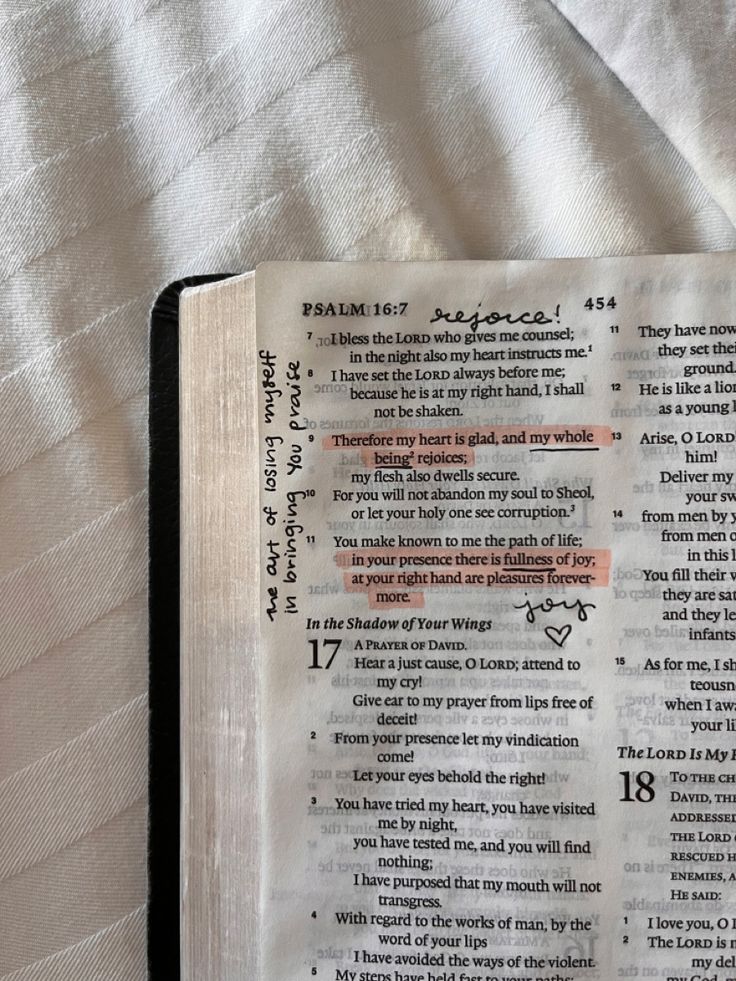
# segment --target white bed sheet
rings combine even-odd
[[[146,404],[148,311],[159,289],[186,274],[251,268],[258,260],[284,258],[517,258],[736,249],[734,0],[277,0],[0,0],[0,528],[0,981],[119,981],[145,978],[146,822]]]

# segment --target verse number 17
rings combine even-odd
[[[342,639],[326,639],[322,641],[320,645],[320,639],[314,639],[309,642],[311,650],[311,662],[309,666],[310,669],[329,669],[333,662],[342,643]],[[331,650],[328,660],[324,663],[320,663],[320,646],[324,657]]]

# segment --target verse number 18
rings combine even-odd
[[[655,779],[653,772],[647,771],[633,772],[629,771],[620,771],[624,784],[624,794],[619,800],[623,802],[634,802],[647,803],[652,801],[656,795],[652,785]]]

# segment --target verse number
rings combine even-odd
[[[589,297],[584,304],[584,308],[588,310],[602,310],[607,308],[611,309],[615,309],[617,305],[615,297],[612,296],[607,298],[602,296],[597,297]]]
[[[314,639],[308,642],[311,650],[311,662],[309,666],[310,669],[329,669],[333,662],[342,643],[342,639],[326,639],[320,642],[320,639]],[[321,655],[323,660],[325,656],[328,658],[325,663],[321,663]]]
[[[624,794],[619,800],[623,802],[634,802],[647,803],[652,801],[656,795],[652,785],[655,779],[653,772],[647,771],[634,772],[628,771],[620,771],[624,784]]]

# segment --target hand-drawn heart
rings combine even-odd
[[[544,632],[547,637],[554,642],[557,646],[561,648],[572,631],[572,627],[568,624],[563,627],[558,629],[550,626],[546,627]]]

